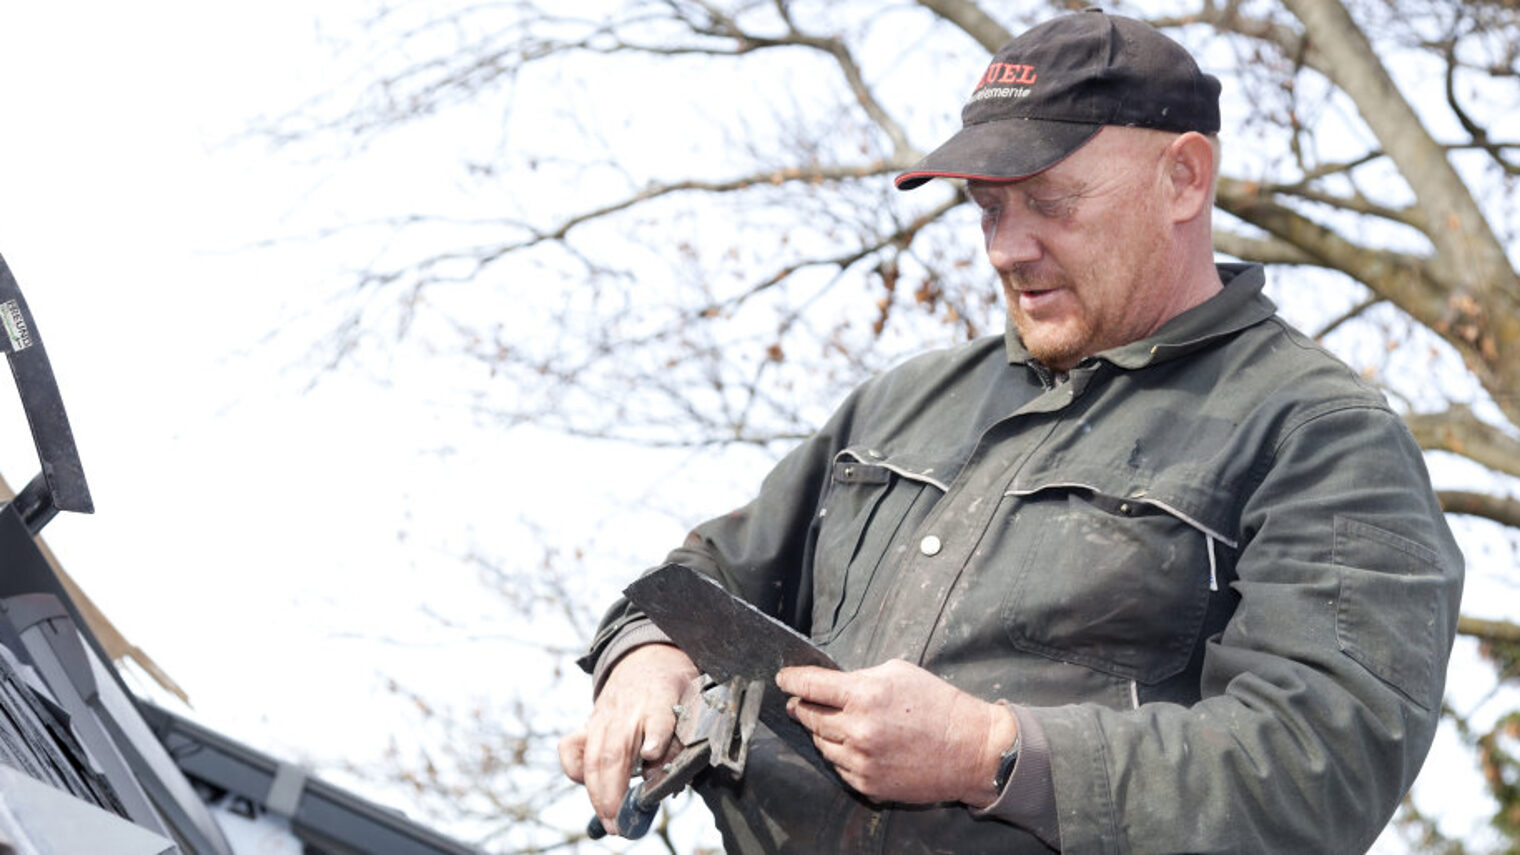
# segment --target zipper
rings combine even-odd
[[[1219,589],[1218,585],[1216,556],[1214,545],[1215,541],[1214,537],[1205,531],[1204,535],[1206,540],[1210,572],[1210,592],[1217,592]]]

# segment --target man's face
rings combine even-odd
[[[1179,310],[1175,294],[1179,288],[1170,250],[1171,226],[1163,200],[1162,164],[1167,137],[1150,132],[1107,127],[1090,142],[1047,171],[1028,179],[1007,183],[972,182],[967,192],[980,208],[989,259],[1002,280],[1011,320],[1030,354],[1051,368],[1065,371],[1087,356],[1146,337]]]

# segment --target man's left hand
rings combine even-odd
[[[876,801],[916,804],[956,801],[983,808],[999,796],[992,785],[1002,753],[1014,742],[1018,727],[1012,712],[1002,705],[987,702],[958,689],[933,674],[901,659],[849,673],[813,667],[785,668],[778,673],[777,685],[790,695],[787,712],[810,731],[820,752],[837,770],[843,780],[861,794]]]

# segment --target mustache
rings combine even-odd
[[[1002,276],[1005,286],[1017,291],[1034,291],[1051,290],[1069,286],[1069,279],[1060,271],[1033,263],[1016,263],[1004,270]]]

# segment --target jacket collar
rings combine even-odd
[[[1095,358],[1103,359],[1121,368],[1135,369],[1177,358],[1267,319],[1275,313],[1276,305],[1262,293],[1265,282],[1264,267],[1254,264],[1223,263],[1215,264],[1224,288],[1212,298],[1174,317],[1149,337],[1098,353]],[[1028,364],[1036,362],[1023,344],[1010,320],[1004,336],[1009,364]]]

